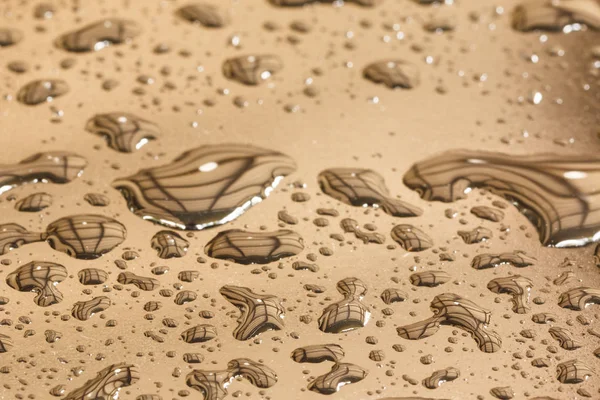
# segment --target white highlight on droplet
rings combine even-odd
[[[199,167],[199,171],[204,172],[209,172],[215,170],[218,166],[219,165],[215,162],[209,162],[204,164]]]
[[[587,177],[587,173],[586,173],[582,171],[568,171],[564,173],[563,172],[563,176],[568,179],[572,179],[575,180],[580,179],[584,179]]]

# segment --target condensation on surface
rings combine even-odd
[[[600,14],[597,0],[471,0],[451,1],[409,0],[101,1],[4,1],[0,7],[0,282],[0,398],[158,400],[196,398],[410,400],[491,398],[580,400],[600,397],[600,329],[597,316],[600,302],[599,188],[600,114]]]

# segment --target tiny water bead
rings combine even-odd
[[[0,27],[0,48],[12,46],[20,42],[23,38],[23,34],[20,30],[11,28]]]

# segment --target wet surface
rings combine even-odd
[[[404,1],[385,0],[325,1],[295,0],[202,2],[105,0],[101,2],[27,1],[0,4],[0,254],[0,398],[13,399],[307,399],[584,399],[600,397],[600,327],[598,323],[600,247],[600,90],[600,5],[596,0]]]

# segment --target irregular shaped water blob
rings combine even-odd
[[[0,354],[3,353],[8,352],[13,346],[14,348],[14,343],[10,337],[6,335],[0,333]]]
[[[242,264],[249,264],[253,263],[264,264],[283,258],[297,255],[304,249],[303,240],[298,234],[290,230],[280,230],[272,232],[249,232],[237,229],[222,231],[210,241],[205,247],[205,253],[210,257],[229,260]]]
[[[401,224],[394,227],[391,232],[392,239],[402,246],[406,251],[413,252],[418,252],[426,250],[433,246],[433,240],[425,233],[421,230],[409,224]]]
[[[166,339],[155,332],[150,330],[144,332],[144,336],[149,338],[158,343],[164,343],[165,340]]]
[[[422,214],[422,210],[398,199],[390,197],[388,188],[386,186],[383,177],[373,170],[353,168],[334,168],[322,171],[318,176],[319,185],[324,193],[346,204],[358,207],[371,207],[380,208],[387,214],[398,217],[408,217],[417,216]]]
[[[532,265],[537,260],[520,251],[516,251],[512,253],[490,254],[481,254],[474,257],[471,263],[471,267],[475,269],[481,269],[494,268],[504,264],[508,264],[520,268],[526,267]]]
[[[552,322],[556,322],[557,318],[556,315],[549,313],[539,313],[532,315],[532,321],[538,324],[546,324]]]
[[[61,339],[63,334],[54,330],[46,330],[44,333],[46,342],[49,343],[54,343]]]
[[[52,248],[79,259],[95,259],[110,251],[122,243],[126,237],[126,229],[122,224],[111,218],[100,215],[83,214],[61,218],[48,225],[45,231],[40,233],[30,232],[20,225],[12,223],[0,225],[0,254],[4,254],[11,250],[30,243],[47,241]]]
[[[77,30],[69,32],[61,36],[56,40],[55,44],[59,47],[70,52],[88,52],[101,50],[112,45],[117,45],[128,42],[140,34],[141,30],[137,23],[127,20],[116,18],[108,18],[87,25]]]
[[[225,60],[222,66],[223,75],[228,79],[236,81],[242,84],[254,86],[263,82],[279,72],[283,69],[283,62],[278,56],[270,54],[255,54],[251,55],[245,55],[239,56]]]
[[[87,164],[86,159],[74,153],[59,151],[52,151],[33,154],[16,164],[4,164],[0,165],[0,194],[4,193],[19,186],[29,183],[50,183],[63,184],[68,183],[81,176]]]
[[[254,386],[263,389],[269,388],[277,383],[277,375],[273,370],[261,364],[247,358],[233,359],[228,364],[226,370],[204,371],[206,370],[194,370],[186,376],[186,384],[202,393],[204,399],[209,400],[223,400],[228,394],[227,389],[232,382],[239,377],[247,380]]]
[[[411,89],[417,87],[420,82],[420,75],[418,67],[414,64],[403,60],[385,60],[374,62],[366,66],[363,71],[363,76],[367,79],[375,83],[382,83],[390,88],[398,88]]]
[[[65,267],[56,263],[40,261],[33,261],[18,268],[7,276],[6,281],[9,287],[22,292],[31,292],[35,293],[34,301],[38,306],[45,307],[61,302],[63,298],[63,294],[58,290],[57,285],[67,278],[67,271]]]
[[[566,26],[577,23],[585,24],[594,29],[600,29],[600,4],[594,0],[567,0],[558,2],[554,2],[550,0],[529,0],[517,6],[513,12],[512,19],[512,25],[514,29],[521,31],[529,31],[537,29],[552,31],[558,31],[563,30]]]
[[[216,338],[217,334],[216,329],[214,326],[207,324],[200,324],[202,325],[197,325],[182,332],[180,336],[183,340],[185,342],[190,344],[206,342]]]
[[[558,286],[572,283],[573,282],[577,282],[577,279],[575,275],[572,271],[566,271],[562,273],[559,276],[553,280],[553,284],[557,285]]]
[[[576,359],[561,363],[557,365],[557,380],[564,384],[575,384],[583,382],[593,375],[591,368],[584,363]]]
[[[343,279],[338,282],[336,288],[345,297],[341,301],[331,304],[324,309],[321,316],[318,321],[320,330],[327,333],[341,333],[361,328],[367,325],[371,314],[369,308],[361,301],[367,292],[366,285],[361,280],[352,277]]]
[[[423,386],[429,389],[435,389],[441,386],[443,383],[450,382],[456,379],[460,376],[460,371],[453,367],[449,367],[444,369],[433,372],[432,375],[422,381]]]
[[[342,363],[341,361],[345,354],[341,346],[334,344],[327,344],[325,345],[315,345],[298,348],[293,351],[291,356],[294,361],[300,363],[320,363],[326,361],[332,361],[335,363],[329,372],[317,377],[309,383],[308,389],[324,395],[330,395],[339,391],[342,386],[363,380],[367,376],[368,372],[358,365],[347,363]]]
[[[302,6],[308,4],[317,2],[328,3],[333,3],[333,0],[270,0],[271,3],[278,6]],[[349,3],[353,3],[362,6],[371,7],[380,4],[383,0],[348,0]]]
[[[117,280],[120,284],[126,285],[133,284],[138,288],[145,291],[151,291],[157,288],[161,284],[158,280],[150,277],[146,277],[140,276],[130,272],[123,272],[118,275]]]
[[[560,347],[566,350],[574,350],[579,348],[583,346],[573,338],[571,332],[563,328],[557,327],[551,327],[548,332],[555,339],[559,342]]]
[[[236,286],[228,285],[221,288],[220,292],[223,297],[241,311],[241,316],[237,319],[238,325],[232,334],[236,339],[244,341],[249,339],[263,332],[273,330],[282,330],[284,326],[284,319],[285,310],[281,304],[278,297],[271,295],[265,295],[257,294],[248,288]]]
[[[518,275],[513,275],[507,277],[495,278],[488,283],[487,288],[494,293],[505,293],[511,295],[513,305],[512,310],[518,314],[526,314],[530,309],[529,304],[529,299],[530,291],[533,286],[533,282],[529,278]]]
[[[64,95],[69,92],[69,86],[64,80],[56,79],[48,79],[44,80],[34,80],[21,87],[17,93],[16,99],[22,103],[28,105],[37,105],[46,102],[50,102],[55,98]]]
[[[218,225],[224,224],[237,218],[250,208],[265,199],[285,176],[295,171],[296,165],[292,159],[281,153],[248,145],[222,144],[202,146],[185,152],[169,164],[149,169],[144,169],[129,177],[116,180],[112,186],[119,189],[127,201],[129,209],[142,218],[160,224],[181,229],[199,230]]]
[[[42,210],[51,206],[53,200],[51,195],[43,192],[34,193],[18,201],[15,205],[15,209],[21,212],[38,212]]]
[[[327,374],[319,376],[308,384],[308,389],[315,392],[326,395],[330,395],[338,392],[340,388],[346,385],[358,382],[364,379],[368,374],[367,370],[357,365],[349,363],[335,363]]]
[[[81,321],[85,321],[92,317],[95,313],[101,312],[109,308],[111,304],[111,302],[109,298],[105,296],[99,296],[87,301],[81,301],[75,303],[72,309],[72,316]]]
[[[600,289],[585,287],[579,287],[568,290],[560,295],[558,303],[560,307],[573,310],[580,311],[592,304],[600,304]]]
[[[317,265],[302,261],[297,261],[292,264],[292,269],[300,271],[307,270],[312,272],[315,273],[319,271],[319,266]]]
[[[505,198],[515,205],[532,223],[538,231],[540,240],[544,245],[562,247],[583,245],[600,239],[600,157],[592,155],[560,155],[544,154],[524,156],[518,156],[495,153],[463,150],[447,152],[415,164],[404,176],[404,184],[419,193],[424,200],[450,202],[464,198],[474,188],[482,187]]]
[[[322,345],[311,345],[298,348],[292,352],[291,357],[296,363],[320,363],[324,361],[328,361],[337,362],[341,361],[345,354],[341,346],[334,344],[326,344]]]
[[[285,210],[282,210],[278,212],[278,219],[283,222],[290,225],[294,225],[298,223],[298,218],[297,218],[290,214]]]
[[[150,141],[158,139],[161,135],[161,129],[155,124],[149,121],[143,119],[133,114],[120,112],[111,112],[113,113],[98,114],[91,118],[87,123],[85,129],[89,132],[104,137],[107,142],[108,146],[114,150],[124,153],[131,153],[139,150]]]
[[[487,220],[494,222],[498,222],[502,221],[504,217],[504,213],[500,210],[491,207],[485,206],[476,206],[471,208],[470,212],[479,218]]]
[[[182,7],[177,10],[177,15],[182,18],[190,22],[196,22],[207,28],[221,28],[229,24],[230,21],[228,13],[219,7],[212,4],[204,3],[193,3]]]
[[[162,259],[180,258],[186,255],[189,247],[189,242],[174,231],[163,230],[156,233],[151,240],[151,247],[158,252],[158,257]]]
[[[118,400],[121,389],[134,384],[140,379],[140,375],[138,367],[132,364],[126,363],[119,363],[108,366],[97,373],[96,377],[89,380],[81,387],[69,393],[63,400],[80,400],[103,399]]]
[[[449,325],[466,330],[473,338],[477,343],[481,351],[488,353],[492,353],[498,351],[501,347],[502,342],[500,337],[495,331],[489,330],[485,327],[490,323],[491,313],[476,304],[453,293],[445,293],[435,297],[432,301],[430,307],[434,314],[433,316],[425,320],[401,327],[397,328],[398,335],[406,339],[413,340],[423,339],[436,333],[439,329],[441,325]]]
[[[491,230],[487,228],[479,226],[481,227],[477,227],[470,231],[461,230],[456,233],[463,239],[466,244],[474,244],[482,242],[492,238],[493,235]]]
[[[86,193],[84,196],[84,200],[89,204],[94,207],[105,207],[109,205],[110,203],[110,199],[106,196],[102,194],[96,193]]]
[[[444,271],[422,271],[410,275],[410,281],[414,286],[431,287],[436,287],[443,284],[448,283],[451,279],[451,275]]]
[[[0,28],[0,48],[5,47],[11,46],[16,44],[22,40],[23,36],[22,32],[16,29],[12,28]]]
[[[385,242],[385,236],[376,232],[366,232],[360,229],[360,227],[357,221],[353,219],[349,218],[343,218],[340,223],[341,228],[343,229],[345,233],[354,233],[355,237],[360,240],[365,244],[369,243],[373,243],[382,244]]]

